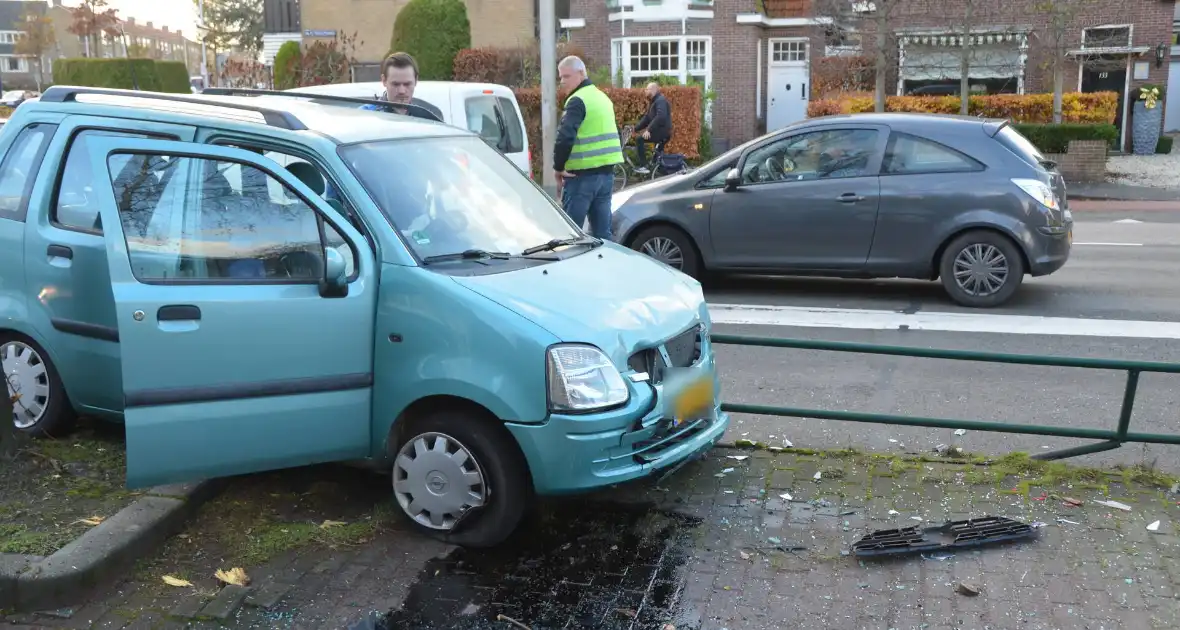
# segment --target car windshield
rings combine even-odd
[[[524,250],[557,240],[574,239],[584,236],[557,206],[512,163],[475,135],[453,137],[373,141],[343,146],[338,150],[341,156],[394,227],[421,259],[475,250],[520,255]]]

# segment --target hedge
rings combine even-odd
[[[666,148],[666,152],[683,154],[689,159],[698,158],[698,141],[702,132],[701,89],[695,86],[669,86],[661,89],[671,106],[673,118],[673,138]],[[522,88],[515,90],[516,97],[521,108],[532,153],[532,170],[535,178],[540,179],[542,169],[553,167],[548,164],[542,164],[543,154],[541,136],[541,96],[539,88]],[[609,96],[614,105],[617,125],[634,124],[647,112],[649,101],[643,88],[620,88],[606,87],[602,90]],[[558,120],[560,120],[562,106],[567,95],[558,91]]]
[[[456,54],[453,64],[453,80],[463,82],[485,82],[501,84],[512,88],[535,87],[540,83],[540,54],[536,46],[526,47],[498,48],[491,47],[463,49]],[[560,59],[570,55],[586,58],[584,50],[575,44],[567,42],[558,42],[556,58]]]
[[[299,42],[289,41],[281,45],[275,56],[273,66],[275,89],[284,90],[298,87],[302,55],[302,50]]]
[[[458,52],[471,46],[471,30],[466,5],[460,0],[410,0],[398,13],[394,24],[390,52],[402,51],[411,54],[417,62],[420,80],[451,80],[454,60]]]
[[[969,97],[969,115],[991,118],[1007,118],[1024,123],[1053,123],[1053,95],[1048,93],[1022,95],[1006,94],[974,96]],[[1117,113],[1118,94],[1114,92],[1068,93],[1063,95],[1063,122],[1071,123],[1113,124]],[[960,107],[959,96],[891,96],[886,98],[886,111],[947,114],[958,114]],[[858,95],[840,99],[812,101],[808,107],[808,116],[813,118],[828,115],[873,112],[874,108],[873,96]]]
[[[53,60],[53,74],[55,84],[123,89],[133,89],[137,86],[139,90],[181,93],[191,93],[187,69],[182,62],[161,62],[148,59],[116,59],[71,58]],[[183,70],[183,83],[178,79]]]
[[[1119,136],[1118,129],[1112,124],[1101,124],[1067,123],[1063,124],[1017,123],[1012,127],[1030,140],[1037,148],[1046,153],[1066,153],[1070,140],[1102,140],[1111,145],[1117,142]]]

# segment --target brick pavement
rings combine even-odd
[[[254,579],[249,589],[167,589],[131,578],[63,618],[42,613],[7,617],[7,627],[84,628],[344,628],[370,611],[398,611],[383,618],[383,628],[509,628],[494,618],[502,613],[532,628],[660,628],[669,622],[679,630],[811,628],[1101,628],[1125,630],[1180,627],[1180,541],[1175,534],[1180,508],[1156,475],[1131,471],[1105,476],[1014,459],[986,466],[868,456],[718,449],[669,478],[547,506],[539,523],[506,548],[490,552],[466,552],[435,543],[400,528],[385,529],[364,544],[327,549],[311,543],[246,569]],[[846,554],[852,542],[869,530],[972,517],[986,513],[1046,523],[1035,540],[954,554],[951,558],[913,556],[888,560],[861,560]],[[955,593],[954,585],[967,580],[983,587],[978,598]],[[1132,506],[1127,513],[1091,503],[1104,495]],[[1059,498],[1069,496],[1086,502],[1069,508]],[[1145,528],[1154,519],[1162,521],[1158,533]]]

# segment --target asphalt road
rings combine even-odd
[[[1017,297],[1005,307],[983,311],[961,308],[948,301],[937,283],[893,280],[855,281],[740,276],[720,277],[707,284],[706,294],[714,312],[717,323],[716,332],[1049,355],[1133,359],[1180,363],[1180,211],[1078,213],[1071,260],[1061,271],[1048,277],[1027,278]],[[963,362],[797,350],[721,346],[717,348],[726,401],[1034,424],[1114,429],[1117,421],[1125,377],[1121,372]],[[780,444],[784,437],[797,446],[832,448],[847,446],[886,451],[922,451],[952,443],[975,453],[1001,454],[1015,449],[1033,453],[1085,444],[1079,440],[975,431],[956,437],[950,430],[736,415],[729,439],[748,438]],[[1180,375],[1145,374],[1141,379],[1131,429],[1139,432],[1180,433]],[[1171,472],[1180,472],[1180,447],[1130,444],[1117,450],[1070,460],[1083,465],[1148,463]],[[770,306],[749,316],[747,305]]]

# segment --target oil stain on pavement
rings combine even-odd
[[[694,630],[680,621],[679,600],[698,518],[655,510],[654,506],[602,504],[572,506],[552,507],[535,524],[523,527],[510,542],[491,550],[457,549],[445,557],[431,560],[418,576],[401,608],[356,627],[380,630],[501,630],[511,627],[526,627],[532,630],[571,629],[658,629],[669,623],[679,630]]]

